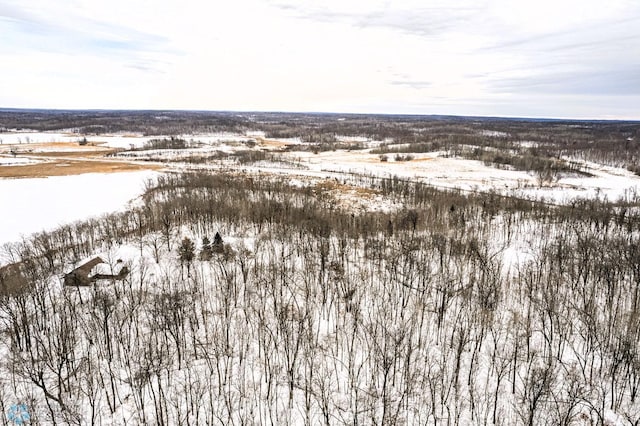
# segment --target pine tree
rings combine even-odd
[[[187,237],[184,237],[178,249],[179,259],[181,263],[181,268],[183,268],[185,264],[187,265],[188,275],[190,277],[190,268],[191,264],[195,257],[195,245],[193,241]]]
[[[216,252],[217,253],[222,253],[224,249],[223,244],[223,240],[219,233],[220,232],[216,232],[212,246],[212,251]]]
[[[207,261],[211,259],[213,253],[211,243],[209,239],[205,236],[202,240],[202,245],[199,257],[200,257],[200,260]]]

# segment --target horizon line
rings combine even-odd
[[[17,107],[0,107],[0,112],[104,112],[119,113],[136,112],[140,113],[149,112],[199,113],[252,114],[279,114],[302,115],[328,115],[400,117],[455,119],[503,120],[508,121],[522,121],[575,122],[613,122],[640,123],[640,118],[571,118],[565,117],[531,116],[462,115],[456,114],[432,114],[389,112],[346,112],[324,111],[302,111],[280,110],[242,110],[186,109],[178,108],[174,109],[158,108],[49,108],[37,107],[33,108]]]

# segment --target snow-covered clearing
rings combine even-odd
[[[0,144],[11,145],[16,144],[21,145],[51,143],[55,142],[60,143],[78,143],[82,141],[91,144],[98,144],[112,148],[121,148],[128,149],[141,147],[150,140],[168,138],[172,136],[162,135],[146,136],[139,134],[119,134],[89,135],[71,132],[38,132],[16,131],[0,133]],[[245,135],[230,133],[216,133],[214,134],[202,134],[174,135],[174,137],[181,138],[190,141],[199,141],[206,144],[210,144],[246,142],[254,139]]]
[[[500,169],[488,166],[481,161],[469,160],[445,156],[441,153],[413,154],[413,159],[409,161],[395,161],[393,155],[388,155],[387,161],[381,161],[379,156],[363,151],[329,151],[316,154],[308,152],[298,152],[290,154],[310,171],[321,172],[335,172],[390,177],[396,176],[403,179],[417,180],[440,187],[476,191],[493,191],[506,195],[512,195],[530,199],[543,199],[550,202],[565,203],[578,198],[606,197],[612,201],[631,193],[640,192],[640,177],[626,170],[587,162],[581,162],[585,172],[591,173],[593,177],[561,177],[555,182],[541,184],[536,174],[523,171]]]
[[[0,132],[0,145],[5,144],[5,145],[20,144],[42,143],[59,142],[77,142],[82,139],[82,136],[75,135],[72,133],[46,132],[13,131],[15,132]]]
[[[625,169],[602,165],[592,162],[571,160],[582,165],[584,170],[592,175],[591,177],[581,177],[577,176],[561,177],[557,182],[536,188],[525,188],[516,190],[514,195],[537,199],[544,199],[552,202],[565,204],[577,198],[586,199],[592,199],[597,198],[612,201],[629,198],[629,196],[640,193],[640,177]]]
[[[500,131],[488,130],[484,130],[480,131],[480,135],[492,137],[505,138],[509,136],[509,134],[505,132]]]
[[[147,141],[157,137],[150,137],[137,134],[88,135],[71,132],[41,132],[16,131],[0,133],[0,144],[9,145],[15,144],[19,145],[53,143],[77,143],[86,140],[87,143],[99,143],[110,147],[129,148],[132,146],[141,146]]]

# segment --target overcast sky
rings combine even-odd
[[[49,108],[250,110],[404,113],[575,118],[619,118],[640,119],[640,0],[441,0],[412,0],[390,1],[366,0],[235,0],[227,2],[212,0],[0,0],[0,107]]]

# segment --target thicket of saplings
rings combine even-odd
[[[274,178],[207,174],[171,174],[149,185],[142,207],[65,227],[5,248],[5,255],[24,262],[31,286],[1,297],[0,314],[4,335],[0,410],[20,401],[28,405],[33,422],[65,424],[328,424],[603,424],[612,411],[626,424],[637,424],[640,417],[640,224],[637,210],[591,201],[558,208],[490,194],[467,195],[394,179],[358,178],[350,183],[369,187],[405,207],[389,213],[356,213],[333,208],[332,192],[319,192],[323,186],[300,188]],[[84,288],[61,288],[60,277],[72,263],[98,252],[114,253],[119,244],[132,245],[149,260],[134,263],[128,279]],[[212,251],[208,243],[220,231],[227,245]]]
[[[262,161],[281,161],[279,156],[264,151],[251,149],[257,144],[253,139],[240,142],[232,142],[244,148],[230,152],[215,150],[197,150],[208,145],[195,139],[187,140],[183,138],[171,136],[172,137],[151,139],[138,148],[113,153],[108,155],[112,157],[133,157],[137,160],[163,162],[178,162],[196,164],[207,164],[218,161],[226,164],[230,161],[243,165],[256,163]]]
[[[198,140],[197,136],[188,140],[181,137],[172,136],[168,137],[151,139],[144,143],[141,147],[132,149],[132,151],[164,150],[185,150],[198,148],[208,145]],[[255,140],[247,140],[240,142],[232,141],[236,144],[241,144],[251,148],[255,146]]]
[[[286,159],[277,153],[272,153],[262,150],[242,149],[231,152],[216,150],[212,150],[194,151],[186,150],[178,152],[168,149],[145,152],[141,154],[135,151],[125,151],[108,155],[112,157],[134,157],[136,160],[171,163],[207,164],[209,165],[217,163],[222,166],[230,166],[229,162],[241,165],[248,165],[267,161],[271,163],[285,163],[290,167],[300,167],[298,162]]]

